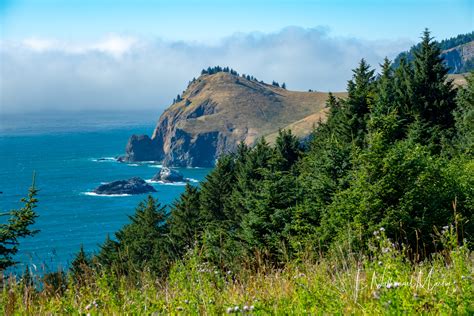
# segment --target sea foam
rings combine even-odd
[[[98,194],[94,192],[83,192],[82,194],[90,196],[108,197],[120,197],[131,196],[131,194]]]

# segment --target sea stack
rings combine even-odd
[[[115,181],[101,185],[94,190],[93,192],[97,194],[104,195],[118,195],[131,194],[129,195],[142,194],[147,193],[156,192],[153,186],[149,185],[142,179],[138,177],[134,177],[127,180],[121,180]]]
[[[181,173],[176,170],[171,169],[166,167],[163,167],[160,171],[160,172],[155,175],[152,179],[152,181],[159,181],[168,183],[177,182],[181,182],[185,181],[184,177]]]

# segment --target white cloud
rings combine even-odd
[[[255,33],[233,35],[213,44],[186,42],[169,42],[161,40],[147,40],[128,36],[110,35],[98,42],[66,42],[53,39],[31,38],[16,42],[0,42],[0,78],[1,110],[7,112],[22,112],[52,109],[96,110],[165,108],[172,98],[183,90],[189,80],[199,75],[201,69],[216,65],[227,65],[242,73],[250,74],[267,82],[274,80],[287,83],[289,89],[302,90],[339,91],[344,89],[353,69],[361,58],[365,58],[373,65],[380,63],[385,56],[394,57],[397,53],[410,47],[412,43],[406,40],[369,41],[351,38],[331,37],[327,29],[322,28],[306,29],[295,27],[288,27],[278,32],[269,34]]]

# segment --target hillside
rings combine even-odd
[[[220,71],[212,74],[205,73],[191,82],[181,96],[161,115],[151,138],[145,135],[132,135],[126,149],[126,156],[121,160],[132,161],[161,161],[166,165],[195,167],[213,166],[217,157],[222,153],[233,151],[241,141],[251,145],[262,136],[267,136],[271,143],[280,129],[291,128],[299,138],[308,135],[313,125],[325,117],[325,104],[328,94],[319,92],[297,92],[288,90],[229,72]],[[339,97],[344,97],[346,93],[335,93]]]
[[[449,69],[449,74],[462,74],[474,70],[474,32],[466,34],[461,34],[452,38],[443,40],[438,43],[438,45],[442,51],[442,55],[445,64]],[[402,58],[404,58],[408,61],[412,61],[414,58],[414,51],[419,48],[419,44],[412,47],[409,51],[400,53],[394,60],[394,67],[398,66]]]

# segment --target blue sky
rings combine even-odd
[[[405,38],[416,40],[423,29],[428,26],[439,39],[449,37],[474,29],[474,0],[327,0],[262,0],[184,0],[154,1],[138,0],[132,1],[112,0],[1,0],[1,24],[5,38],[14,39],[33,36],[69,39],[81,39],[94,38],[107,33],[123,33],[177,40],[203,40],[218,39],[236,32],[272,32],[291,25],[309,28],[317,26],[327,26],[335,36],[351,36],[369,39],[392,38]]]
[[[34,112],[46,110],[128,110],[132,109],[160,110],[169,106],[171,100],[186,87],[188,81],[199,74],[201,69],[213,65],[230,66],[241,73],[250,74],[267,82],[274,80],[286,83],[291,90],[343,91],[360,59],[365,58],[376,70],[384,57],[393,58],[416,43],[426,26],[438,40],[474,31],[474,0],[355,0],[351,1],[333,0],[273,0],[199,0],[148,1],[100,0],[0,0],[0,112]]]

